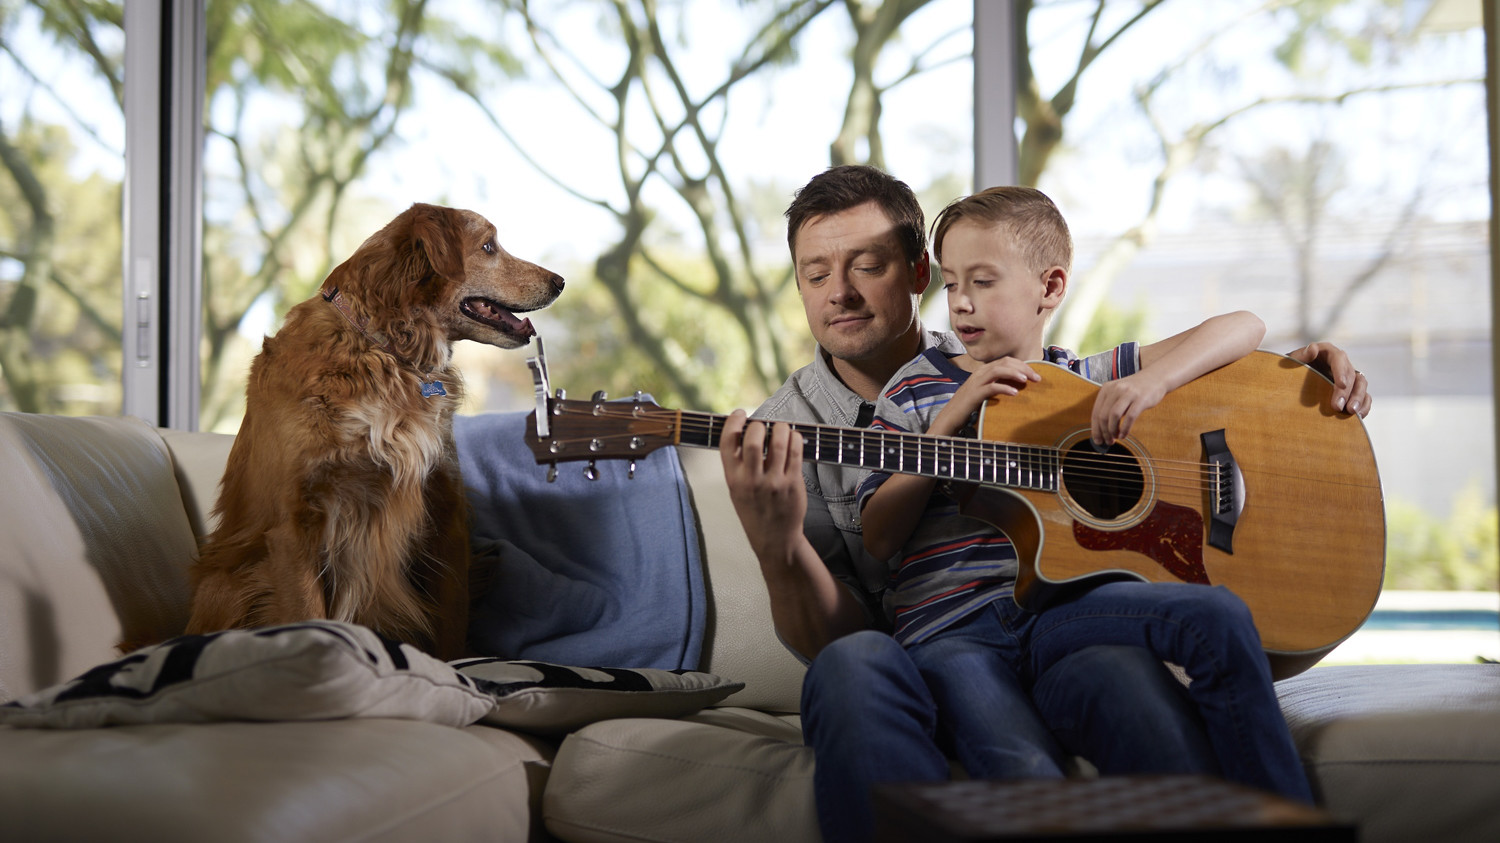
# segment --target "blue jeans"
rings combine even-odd
[[[1035,708],[1022,682],[989,684],[985,676],[955,663],[951,675],[955,680],[931,689],[908,651],[883,632],[865,631],[836,640],[815,659],[804,682],[801,708],[805,741],[815,752],[815,795],[820,825],[825,841],[870,840],[875,829],[871,788],[878,783],[948,780],[952,755],[971,777],[1062,776],[1069,754],[1087,756],[1103,773],[1156,772],[1218,772],[1217,762],[1180,684],[1149,651],[1138,647],[1091,646],[1054,664],[1034,687]],[[939,698],[945,715],[954,710],[981,712],[978,731],[958,741],[965,728],[938,716]],[[1102,717],[1076,718],[1072,713],[1080,701],[1112,700],[1099,708]],[[976,680],[965,689],[963,678]],[[980,704],[962,703],[966,696]]]
[[[995,602],[936,639],[906,650],[885,634],[867,631],[837,640],[814,659],[803,686],[802,711],[805,740],[815,751],[815,788],[819,819],[825,840],[869,840],[874,834],[871,786],[885,782],[947,780],[951,754],[972,777],[1001,778],[1061,776],[1069,752],[1087,758],[1106,774],[1165,772],[1215,774],[1311,802],[1309,789],[1270,683],[1269,670],[1243,603],[1223,589],[1113,582],[1038,615],[1023,613],[1009,599]],[[1164,659],[1184,666],[1193,680],[1186,692],[1162,663]]]
[[[1223,587],[1127,581],[1102,584],[1036,614],[1023,613],[1010,601],[998,601],[991,607],[1024,635],[1029,649],[1027,667],[1038,676],[1085,649],[1102,644],[1123,645],[1147,649],[1159,659],[1182,666],[1190,680],[1185,692],[1199,715],[1224,778],[1311,804],[1311,790],[1275,692],[1268,663],[1248,609],[1241,599]],[[1094,702],[1114,705],[1119,694],[1105,691]]]

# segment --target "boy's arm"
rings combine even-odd
[[[789,425],[748,422],[744,411],[737,411],[727,418],[721,437],[720,455],[732,501],[760,566],[768,590],[773,623],[783,642],[809,660],[832,640],[868,626],[865,611],[857,598],[833,576],[803,531],[808,496],[802,474],[802,439]]]
[[[1095,400],[1092,421],[1093,441],[1107,446],[1127,434],[1142,412],[1158,404],[1167,393],[1196,378],[1241,358],[1258,348],[1265,334],[1265,324],[1255,315],[1247,311],[1239,311],[1209,318],[1196,327],[1140,349],[1140,371],[1126,377],[1104,384]]]
[[[861,518],[865,548],[876,559],[887,560],[899,552],[919,523],[935,485],[935,479],[916,475],[892,474],[862,503]],[[1023,361],[1008,357],[982,365],[969,376],[935,418],[926,433],[941,436],[952,436],[963,430],[972,414],[989,398],[999,395],[1015,395],[1026,381],[1040,381],[1040,376]]]

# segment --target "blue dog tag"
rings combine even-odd
[[[435,380],[431,382],[421,382],[420,387],[421,393],[423,397],[433,397],[447,395],[447,393],[442,382]]]

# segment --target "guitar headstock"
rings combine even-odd
[[[538,463],[552,463],[585,460],[640,458],[662,447],[675,444],[678,438],[679,413],[662,408],[641,396],[630,399],[613,401],[605,400],[601,392],[592,400],[570,400],[560,397],[549,398],[541,412],[545,421],[540,423],[535,412],[526,433],[526,441]]]
[[[621,401],[608,401],[601,390],[589,401],[568,400],[561,388],[552,396],[544,349],[538,336],[536,356],[526,360],[533,373],[537,409],[530,415],[525,440],[538,464],[550,464],[549,481],[555,478],[557,462],[590,460],[586,475],[593,479],[597,476],[592,463],[599,459],[627,459],[631,461],[630,476],[634,476],[634,460],[662,447],[677,443],[680,430],[680,412],[663,409],[637,392],[634,398]]]

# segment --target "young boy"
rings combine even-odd
[[[1107,582],[1033,614],[1020,609],[1013,599],[1017,562],[1007,537],[986,523],[959,515],[955,494],[931,478],[875,472],[863,481],[859,490],[865,546],[875,558],[890,559],[893,571],[886,604],[896,632],[932,692],[938,710],[940,737],[973,777],[1060,775],[1053,759],[1036,759],[1035,743],[1009,733],[1004,717],[995,717],[993,700],[1028,692],[1036,677],[1065,656],[1093,644],[1143,645],[1162,660],[1181,666],[1189,679],[1186,692],[1198,709],[1225,778],[1310,802],[1310,790],[1279,707],[1257,633],[1242,601],[1220,586]],[[972,436],[975,412],[990,397],[1012,395],[1040,377],[1026,360],[1055,362],[1101,384],[1092,413],[1092,439],[1102,448],[1127,435],[1136,419],[1180,385],[1252,352],[1264,336],[1262,321],[1246,311],[1219,316],[1169,339],[1141,347],[1132,342],[1082,360],[1063,348],[1043,348],[1044,327],[1065,296],[1071,262],[1071,238],[1062,216],[1047,196],[1030,188],[998,187],[955,201],[939,215],[934,227],[933,252],[940,263],[952,324],[966,351],[955,355],[929,348],[899,371],[877,402],[874,426],[895,431]]]

